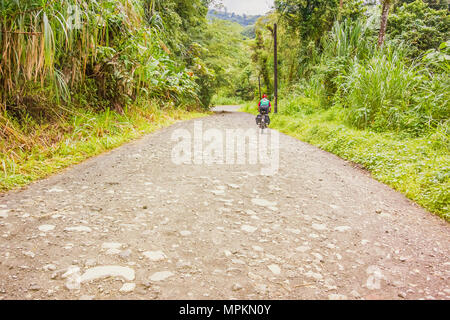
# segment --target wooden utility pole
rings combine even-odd
[[[275,22],[274,27],[274,113],[277,113],[278,95],[278,68],[277,49],[277,25]]]

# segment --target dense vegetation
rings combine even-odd
[[[232,104],[238,104],[244,101],[252,100],[254,97],[256,86],[251,64],[251,52],[250,48],[251,40],[246,38],[241,32],[245,29],[238,24],[228,21],[217,19],[212,19],[207,30],[204,35],[205,39],[210,39],[205,60],[215,72],[215,93],[212,103],[221,105]]]
[[[254,71],[264,79],[264,88],[271,94],[273,90],[272,23],[279,22],[279,70],[281,86],[279,115],[274,118],[273,126],[361,164],[372,171],[374,176],[396,188],[426,207],[449,219],[450,188],[449,145],[450,92],[449,63],[450,57],[449,16],[448,7],[436,1],[382,1],[382,6],[370,5],[358,0],[323,0],[317,1],[275,0],[276,11],[258,20],[253,55]],[[255,110],[249,105],[246,110]]]

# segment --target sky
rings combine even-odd
[[[228,12],[233,12],[237,14],[260,15],[264,14],[270,10],[273,5],[274,0],[222,0],[222,2],[226,7]]]

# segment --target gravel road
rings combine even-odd
[[[24,189],[0,195],[0,298],[7,299],[450,299],[450,233],[449,224],[421,208],[387,186],[372,179],[368,173],[333,155],[283,134],[279,134],[278,142],[269,154],[276,163],[274,174],[261,174],[266,164],[253,161],[249,151],[245,163],[207,164],[195,148],[193,152],[179,153],[181,137],[191,133],[193,147],[202,139],[194,132],[200,128],[210,142],[202,144],[203,152],[209,149],[224,150],[223,154],[215,153],[213,159],[219,161],[230,149],[227,142],[217,139],[234,129],[254,129],[259,144],[266,139],[276,142],[276,132],[257,133],[253,115],[235,112],[234,107],[221,107],[213,116],[179,123],[65,170],[59,174],[35,183]],[[180,157],[190,163],[176,164]]]

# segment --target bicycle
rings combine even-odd
[[[267,128],[269,123],[270,123],[270,119],[269,121],[267,121],[268,115],[266,114],[268,114],[267,110],[261,110],[260,113],[257,118],[257,122],[261,130],[261,134],[263,134],[265,129]],[[258,118],[260,118],[259,122],[258,119]]]

